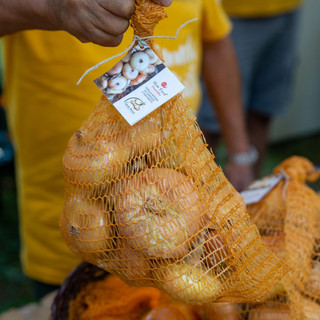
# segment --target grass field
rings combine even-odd
[[[14,171],[13,164],[12,163],[0,168],[0,239],[2,250],[0,257],[0,313],[12,307],[16,307],[21,306],[33,300],[30,285],[28,280],[22,273],[19,260],[19,227],[17,211],[16,190],[14,180]],[[285,159],[293,155],[300,155],[306,157],[315,164],[320,164],[320,153],[319,149],[320,143],[320,134],[317,135],[305,137],[272,145],[270,147],[268,156],[262,171],[262,175],[270,174],[275,166]],[[312,185],[315,190],[320,190],[320,181]]]

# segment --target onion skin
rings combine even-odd
[[[261,237],[262,240],[268,249],[272,251],[278,258],[284,259],[286,258],[285,239],[285,235],[282,233],[278,235],[265,235]]]
[[[314,264],[312,269],[305,289],[307,293],[319,300],[320,300],[320,264],[318,261],[317,264]]]
[[[71,197],[66,203],[63,212],[59,222],[63,237],[71,250],[75,253],[81,256],[84,260],[95,264],[97,259],[105,251],[112,248],[114,231],[109,213],[105,210],[103,201],[99,200],[84,200],[77,197]]]
[[[116,247],[117,249],[109,253],[108,259],[99,261],[98,264],[99,267],[116,275],[128,284],[136,286],[139,285],[147,286],[151,285],[152,273],[152,267],[148,259],[147,259],[138,251],[131,249],[128,245],[124,240],[118,239],[117,245]]]
[[[131,57],[129,62],[133,69],[139,71],[139,72],[145,70],[148,66],[150,63],[150,59],[148,54],[144,52],[139,51],[134,53],[133,53]]]
[[[118,136],[116,140],[112,141],[111,139],[102,139],[95,141],[86,142],[85,132],[84,135],[79,142],[79,134],[75,133],[68,144],[76,151],[71,151],[67,150],[64,157],[64,169],[65,179],[70,182],[80,185],[98,185],[106,183],[107,179],[111,179],[118,170],[116,169],[130,159],[130,150],[125,143],[125,136]],[[119,148],[119,144],[124,147]]]
[[[158,286],[175,299],[187,302],[187,303],[196,304],[207,303],[205,302],[216,300],[222,293],[220,288],[221,284],[220,280],[212,273],[208,272],[202,268],[186,263],[176,263],[171,265],[166,266],[162,269],[154,271],[155,275],[155,278],[161,279],[161,282],[157,283]]]
[[[138,85],[140,84],[144,81],[146,80],[147,76],[147,74],[145,73],[140,73],[139,75],[130,81],[130,84],[136,86],[134,85]]]
[[[194,307],[195,311],[200,317],[200,319],[207,320],[241,320],[241,309],[239,305],[234,303],[209,303],[211,304],[207,304]]]
[[[210,268],[216,267],[217,266],[224,262],[228,259],[228,251],[223,240],[222,236],[218,235],[216,230],[212,229],[207,229],[203,231],[201,236],[203,240],[203,245],[204,263]]]
[[[149,48],[144,51],[149,57],[150,59],[150,64],[152,64],[156,63],[159,59],[157,55]]]
[[[123,192],[116,201],[115,206],[115,219],[118,226],[119,233],[122,237],[127,238],[131,247],[143,251],[147,256],[155,258],[171,258],[176,259],[181,258],[188,254],[188,250],[190,247],[190,240],[203,228],[204,222],[204,211],[202,205],[193,185],[192,181],[183,174],[170,169],[160,168],[155,168],[134,176],[118,187]]]
[[[191,308],[186,305],[184,306],[180,306],[182,305],[177,303],[175,304],[171,304],[161,305],[153,309],[145,315],[142,319],[145,320],[195,320],[197,319],[193,316]]]
[[[131,80],[135,79],[138,75],[139,73],[138,71],[133,69],[131,65],[128,63],[127,63],[123,66],[123,70],[122,72],[124,76],[127,80]]]
[[[112,76],[115,75],[120,74],[122,70],[123,66],[123,62],[120,60],[115,66],[110,69],[107,73]]]
[[[272,305],[264,305],[266,306],[262,306],[252,309],[250,313],[248,320],[292,320],[291,314],[290,311],[289,306],[277,305],[278,306]]]

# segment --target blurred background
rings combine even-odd
[[[272,127],[269,152],[261,173],[261,177],[270,174],[275,166],[285,159],[293,155],[300,155],[306,157],[316,165],[320,165],[320,35],[318,26],[318,14],[320,10],[320,0],[307,0],[304,6],[299,39],[299,59],[295,76],[295,87],[288,111],[285,116],[274,120]],[[0,262],[0,313],[12,307],[18,307],[32,301],[32,293],[28,281],[22,273],[19,258],[19,229],[17,209],[17,197],[15,183],[15,176],[13,150],[7,133],[4,110],[0,107],[0,232],[1,249]],[[221,146],[220,158],[216,159],[218,163],[223,166],[223,146]],[[320,183],[318,182],[311,186],[316,190],[320,190]]]

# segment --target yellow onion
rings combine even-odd
[[[281,232],[280,234],[270,235],[263,235],[261,238],[264,243],[268,249],[272,251],[278,258],[285,259],[286,257],[285,239],[285,235]]]
[[[311,270],[311,272],[305,289],[308,294],[314,297],[319,300],[320,300],[320,263],[318,262],[319,263],[314,263],[313,267]]]
[[[317,302],[307,298],[305,298],[304,297],[300,299],[302,310],[303,315],[303,319],[310,320],[319,320],[320,314],[320,304]]]
[[[201,233],[200,238],[200,246],[202,246],[203,260],[207,267],[211,268],[215,267],[219,265],[227,260],[229,254],[227,248],[225,244],[222,236],[218,234],[216,230],[212,228],[207,228]]]
[[[100,199],[96,200],[85,200],[75,196],[67,200],[64,207],[63,212],[60,218],[60,226],[64,239],[71,250],[82,257],[86,261],[93,263],[95,263],[99,256],[103,256],[104,252],[112,247],[114,234],[112,221],[110,214],[106,211],[104,202]]]
[[[128,246],[127,242],[121,239],[118,239],[116,249],[111,252],[109,252],[108,259],[98,261],[98,266],[116,275],[120,278],[127,283],[131,285],[147,286],[151,285],[152,273],[151,271],[152,267],[149,260],[145,257],[137,250],[132,249]]]
[[[196,319],[192,313],[191,307],[184,305],[176,303],[175,304],[171,303],[173,304],[167,304],[161,305],[153,309],[149,312],[143,317],[143,320],[196,320]]]
[[[292,319],[289,306],[284,305],[266,304],[267,305],[260,306],[252,309],[250,312],[248,320],[290,320]]]
[[[111,138],[92,140],[89,142],[82,143],[78,141],[81,134],[79,131],[71,139],[63,160],[64,166],[65,179],[73,184],[84,185],[98,185],[106,183],[109,178],[109,180],[116,177],[121,176],[124,165],[129,161],[130,155],[130,149],[125,144],[124,136],[119,136]]]
[[[178,300],[184,301],[188,303],[195,304],[203,303],[217,299],[222,293],[220,288],[221,284],[220,280],[211,272],[209,272],[203,268],[187,263],[180,262],[165,266],[157,270],[154,270],[154,277],[160,280],[157,285],[172,297]]]
[[[84,127],[76,132],[71,138],[63,160],[64,168],[65,178],[69,183],[87,187],[106,184],[112,180],[140,171],[159,163],[163,166],[178,166],[180,161],[177,152],[177,148],[172,138],[170,130],[165,125],[164,115],[159,111],[155,111],[152,117],[149,116],[131,127],[125,123],[119,122],[97,122],[93,127]],[[90,120],[93,122],[94,118]]]
[[[190,245],[190,240],[203,228],[204,222],[204,212],[201,201],[191,180],[183,174],[170,169],[159,168],[155,168],[137,175],[119,185],[121,193],[115,203],[115,220],[121,237],[127,238],[129,244],[132,248],[142,250],[148,257],[159,258],[173,258],[177,259],[185,256],[188,252]]]
[[[199,315],[201,319],[208,320],[240,320],[241,318],[241,309],[239,305],[234,303],[226,303],[222,302],[224,303],[211,303],[193,307],[198,315]]]

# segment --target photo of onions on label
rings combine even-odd
[[[94,81],[95,83],[107,98],[113,103],[114,103],[122,98],[126,95],[134,90],[142,84],[149,80],[165,68],[165,66],[156,54],[150,49],[146,43],[142,41],[141,43],[136,46],[126,55],[109,70]]]

